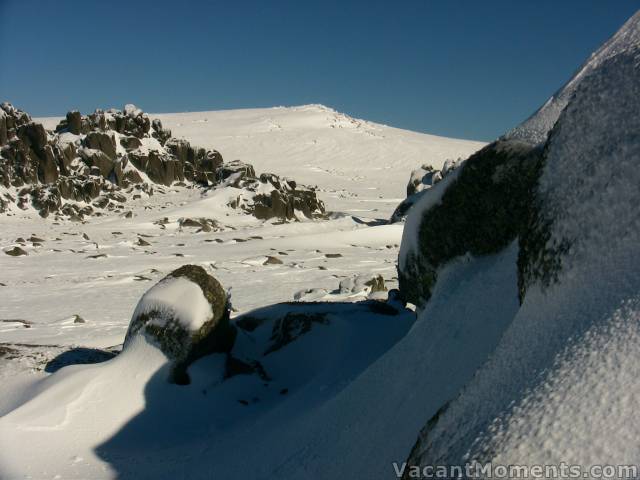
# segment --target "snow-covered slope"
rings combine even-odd
[[[16,257],[0,254],[0,416],[0,478],[30,475],[36,477],[61,475],[65,478],[110,478],[123,473],[144,479],[157,467],[158,478],[168,475],[211,478],[210,473],[236,477],[235,473],[258,465],[263,475],[275,476],[302,445],[317,452],[343,430],[327,418],[362,411],[348,387],[366,368],[406,334],[413,316],[347,315],[340,305],[329,326],[321,325],[294,350],[271,355],[263,363],[281,389],[264,397],[262,383],[253,376],[214,388],[221,370],[215,355],[192,367],[192,386],[182,387],[166,384],[165,359],[142,345],[106,364],[58,369],[68,363],[104,361],[119,350],[136,304],[148,287],[184,263],[202,265],[230,291],[234,317],[260,307],[295,299],[355,302],[370,295],[360,288],[366,280],[380,274],[389,289],[397,287],[395,264],[403,225],[381,225],[404,195],[408,173],[425,162],[439,167],[446,159],[464,157],[481,147],[480,143],[429,136],[353,119],[325,107],[315,106],[160,115],[165,126],[199,146],[215,145],[227,162],[236,158],[253,163],[258,171],[271,171],[320,188],[320,196],[333,214],[325,220],[282,223],[274,220],[263,222],[226,206],[233,189],[203,191],[177,186],[166,187],[164,193],[128,201],[131,218],[109,213],[77,223],[44,219],[31,210],[0,218],[0,241],[5,251],[18,244],[29,255]],[[180,225],[183,218],[210,218],[218,220],[223,230],[204,231]],[[420,419],[399,437],[394,452],[402,453],[413,440]],[[241,336],[236,354],[253,350],[249,339]],[[392,406],[381,382],[376,397]],[[48,129],[57,126],[59,119],[40,119]],[[258,408],[237,401],[260,397]],[[323,471],[327,456],[308,468]],[[184,407],[167,423],[176,404]],[[318,418],[307,414],[320,409],[327,412]],[[362,443],[361,458],[367,457],[368,446]],[[210,412],[203,418],[192,416],[197,411]]]
[[[351,211],[373,217],[387,218],[400,200],[404,198],[408,172],[427,162],[440,169],[445,160],[467,156],[480,148],[482,143],[440,137],[398,129],[353,118],[321,105],[309,105],[298,107],[157,115],[175,136],[184,136],[203,146],[214,145],[227,160],[238,158],[254,164],[259,171],[272,171],[277,174],[285,174],[304,184],[317,185],[325,192],[323,198],[329,210]]]
[[[75,478],[244,478],[273,479],[394,478],[394,462],[418,466],[490,462],[494,465],[633,464],[639,458],[637,413],[640,301],[640,167],[640,55],[637,14],[586,66],[582,73],[507,141],[495,142],[425,193],[408,217],[399,273],[413,261],[406,252],[436,245],[443,250],[430,257],[432,269],[404,279],[429,282],[417,319],[391,295],[387,303],[267,305],[293,298],[354,301],[370,295],[346,287],[365,284],[350,278],[353,273],[382,275],[389,286],[397,286],[394,271],[403,224],[383,225],[375,219],[388,216],[402,194],[409,171],[426,162],[440,168],[444,159],[469,154],[478,145],[405,132],[353,119],[321,106],[184,114],[161,117],[175,134],[269,170],[319,186],[329,209],[338,212],[325,221],[288,223],[263,222],[223,209],[215,191],[203,196],[177,187],[162,197],[136,203],[133,219],[103,218],[77,226],[44,224],[29,217],[2,219],[4,242],[27,229],[48,239],[28,245],[29,256],[2,260],[10,285],[0,289],[7,318],[8,355],[19,358],[5,365],[0,399],[0,474],[10,478],[24,475]],[[117,358],[96,366],[65,367],[52,375],[27,372],[50,359],[54,343],[108,345],[122,340],[128,316],[149,283],[185,262],[202,265],[232,291],[238,337],[230,355],[243,361],[240,375],[227,375],[220,354],[205,356],[189,367],[190,386],[167,384],[166,359],[138,337]],[[225,231],[194,233],[178,226],[177,219],[204,214],[223,219]],[[90,321],[77,324],[62,298],[82,308]],[[437,225],[423,235],[424,216],[442,206]],[[468,213],[481,212],[485,225]],[[43,264],[55,272],[43,276]]]

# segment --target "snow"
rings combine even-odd
[[[125,114],[131,117],[135,117],[141,115],[143,113],[141,109],[132,104],[127,104],[124,106],[124,110]]]
[[[166,357],[143,337],[139,336],[134,339],[134,345],[113,360],[104,364],[84,366],[70,366],[38,381],[28,389],[30,398],[17,408],[0,418],[0,461],[2,478],[56,478],[109,478],[116,475],[108,464],[99,462],[94,449],[102,440],[116,434],[120,428],[145,407],[144,386],[166,361]],[[73,434],[64,434],[73,426]]]
[[[438,168],[448,158],[466,157],[483,144],[405,131],[352,118],[320,105],[159,115],[164,125],[197,146],[217,149],[228,162],[236,158],[255,165],[257,172],[273,172],[306,185],[318,185],[318,194],[332,212],[327,220],[284,223],[258,220],[225,205],[242,191],[231,187],[207,191],[176,186],[154,188],[156,194],[127,202],[123,211],[132,211],[132,219],[108,211],[83,223],[55,222],[40,218],[35,212],[16,210],[0,219],[0,244],[6,248],[34,234],[44,239],[40,247],[25,241],[26,257],[0,256],[0,313],[0,319],[25,319],[31,324],[0,322],[1,346],[19,349],[20,359],[0,358],[0,477],[138,478],[179,476],[236,478],[242,469],[252,479],[251,465],[258,465],[266,477],[276,478],[299,448],[315,449],[314,430],[322,434],[323,443],[342,433],[333,420],[342,417],[341,404],[355,410],[351,388],[364,372],[406,336],[416,317],[409,311],[397,316],[373,315],[356,310],[363,295],[340,291],[340,281],[358,274],[367,279],[381,274],[388,289],[397,288],[395,263],[404,226],[380,224],[404,197],[409,172],[427,161]],[[240,332],[233,354],[241,358],[257,356],[273,378],[268,389],[257,376],[239,376],[222,382],[224,360],[218,355],[205,357],[190,367],[191,386],[168,385],[165,358],[139,337],[112,361],[94,365],[73,365],[49,374],[48,366],[68,349],[120,347],[135,309],[169,309],[194,328],[206,317],[200,287],[178,278],[149,291],[149,287],[186,262],[203,266],[233,293],[233,317],[253,311],[272,317],[278,302],[291,301],[298,292],[310,290],[323,301],[336,302],[326,324],[319,324],[291,345],[264,356],[258,346],[268,342],[272,331],[267,325],[249,334]],[[202,232],[178,226],[182,218],[207,218],[220,223],[219,231]],[[395,452],[403,451],[421,420],[400,435]],[[393,404],[379,383],[378,401]],[[385,472],[387,458],[382,455],[374,468]],[[60,119],[41,119],[47,128],[54,128]],[[276,257],[284,263],[263,265],[268,256]],[[368,388],[361,387],[357,394],[363,403]],[[78,313],[87,323],[69,321]],[[77,137],[64,134],[64,141],[77,142]],[[142,148],[159,148],[149,139]],[[366,416],[373,429],[381,422]],[[361,458],[366,457],[366,445],[362,443]],[[138,246],[139,237],[151,244]],[[248,407],[237,402],[247,398]]]
[[[175,320],[189,332],[196,332],[208,321],[214,316],[211,306],[205,297],[199,285],[183,277],[170,277],[162,280],[143,295],[134,312],[133,319],[152,312],[156,313],[150,322],[157,327],[164,327],[169,320]]]
[[[422,461],[457,464],[472,460],[500,463],[632,463],[638,458],[637,381],[640,368],[640,241],[640,170],[638,54],[628,45],[636,39],[634,22],[604,50],[619,55],[597,54],[576,84],[574,100],[566,108],[546,152],[549,157],[538,189],[544,210],[554,219],[549,246],[570,242],[557,283],[547,288],[533,284],[519,306],[517,283],[518,242],[493,256],[456,258],[441,268],[430,300],[416,318],[408,309],[397,315],[374,315],[357,303],[335,303],[354,295],[347,287],[355,276],[382,275],[389,289],[396,287],[396,257],[402,265],[417,247],[420,217],[437,203],[460,172],[459,167],[423,194],[405,224],[380,225],[403,196],[408,173],[425,162],[441,169],[446,158],[466,157],[481,145],[408,132],[352,118],[318,104],[299,107],[160,115],[164,125],[197,145],[218,149],[227,160],[238,158],[301,183],[316,185],[332,214],[324,222],[262,222],[221,205],[233,189],[206,192],[171,186],[162,194],[130,203],[133,219],[110,214],[81,224],[52,224],[28,212],[1,219],[0,241],[7,246],[28,232],[47,237],[42,247],[27,245],[28,257],[2,258],[0,317],[32,320],[29,329],[16,322],[1,324],[3,340],[11,344],[109,346],[121,343],[133,307],[146,288],[183,263],[201,264],[233,292],[233,307],[259,320],[254,331],[240,331],[231,355],[242,360],[257,359],[272,378],[268,382],[256,375],[240,375],[224,380],[224,360],[219,354],[203,358],[190,367],[191,386],[177,386],[166,383],[167,359],[141,337],[115,359],[97,365],[65,367],[53,374],[32,373],[9,362],[0,363],[0,375],[18,374],[17,380],[0,385],[0,399],[7,388],[15,388],[0,407],[0,476],[86,478],[252,478],[269,479],[392,478],[394,462],[405,461],[421,429],[445,403],[449,405],[429,433],[430,450],[422,452]],[[138,308],[179,308],[192,327],[206,316],[194,284],[172,281],[142,299]],[[327,309],[304,335],[281,349],[267,350],[274,337],[274,320],[295,308],[305,315]],[[563,100],[553,99],[540,119],[522,128],[528,141],[541,141]],[[215,218],[222,230],[201,233],[179,228],[179,218]],[[277,304],[295,297],[334,301],[328,304]],[[87,319],[87,324],[69,324],[70,307]],[[267,256],[277,256],[283,264],[263,265]],[[142,235],[152,245],[140,247],[133,242]],[[167,217],[164,228],[153,222]],[[98,262],[89,254],[104,253]]]
[[[422,461],[456,464],[466,459],[499,464],[529,464],[624,465],[637,463],[640,453],[637,439],[640,434],[636,399],[640,391],[638,380],[640,360],[640,260],[639,170],[640,144],[637,134],[640,124],[638,115],[640,47],[627,44],[617,55],[597,64],[581,81],[572,100],[561,115],[547,148],[547,161],[538,187],[543,211],[553,219],[549,249],[568,242],[570,248],[562,255],[557,282],[548,287],[533,285],[491,357],[451,405],[429,435],[430,451],[423,453]],[[635,31],[636,26],[626,25],[622,31]]]

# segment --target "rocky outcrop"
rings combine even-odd
[[[415,219],[415,230],[407,231],[403,240],[404,245],[398,267],[400,290],[405,300],[422,307],[429,299],[437,278],[438,269],[454,258],[469,253],[473,255],[484,255],[498,252],[520,237],[525,228],[530,211],[533,193],[542,165],[542,150],[522,142],[500,140],[489,145],[473,155],[465,162],[457,176],[447,187],[439,201],[424,211],[420,211],[420,202],[430,202],[428,190],[414,207],[420,217]]]
[[[419,168],[411,172],[410,179],[406,187],[407,193],[407,198],[400,203],[396,208],[390,219],[390,223],[394,223],[399,222],[405,219],[411,208],[427,191],[447,176],[455,171],[462,163],[462,159],[456,161],[450,160],[445,161],[441,170],[436,170],[430,165],[426,164]]]
[[[145,293],[138,304],[131,320],[124,344],[125,350],[137,335],[144,335],[157,345],[172,362],[171,381],[181,384],[189,383],[187,368],[193,361],[207,354],[230,351],[235,340],[236,330],[229,322],[229,307],[226,293],[218,281],[207,273],[202,267],[194,265],[184,265],[170,274]]]
[[[84,117],[77,111],[70,111],[53,132],[47,132],[41,124],[32,121],[31,116],[4,102],[0,109],[0,185],[9,188],[20,188],[15,197],[5,193],[0,200],[0,212],[6,211],[13,204],[24,210],[31,204],[44,218],[55,212],[64,215],[73,214],[72,219],[77,220],[94,211],[84,206],[73,205],[69,202],[92,202],[98,213],[109,206],[110,194],[119,188],[125,193],[148,183],[169,186],[177,182],[188,182],[204,188],[233,187],[244,191],[229,206],[238,208],[261,219],[277,218],[283,220],[293,220],[301,215],[311,218],[324,214],[324,205],[317,198],[315,191],[271,174],[263,174],[258,178],[252,165],[237,161],[225,164],[220,153],[213,150],[192,146],[188,141],[171,137],[171,132],[163,127],[159,119],[151,121],[145,113],[133,105],[126,105],[123,110],[98,110]],[[150,195],[154,190],[150,187],[142,187]]]
[[[260,219],[265,220],[275,218],[285,221],[294,220],[302,216],[309,218],[321,218],[325,212],[324,203],[318,199],[314,189],[298,185],[295,181],[269,173],[264,173],[257,177],[252,166],[236,160],[222,166],[218,177],[222,184],[245,190],[229,204],[234,208],[240,208]]]

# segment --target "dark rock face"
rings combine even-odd
[[[163,128],[160,119],[154,119],[151,124],[153,129],[152,134],[153,138],[155,138],[159,141],[161,145],[165,145],[166,141],[171,138],[171,130]]]
[[[93,131],[86,134],[84,141],[84,145],[88,148],[102,151],[109,159],[114,160],[116,157],[116,152],[115,137],[99,131]]]
[[[497,141],[471,156],[465,163],[457,179],[451,183],[443,195],[440,203],[424,213],[420,224],[418,240],[419,250],[408,253],[404,269],[398,267],[400,290],[404,299],[422,307],[429,298],[436,281],[438,268],[455,257],[466,254],[481,255],[497,253],[520,236],[524,229],[529,213],[533,190],[536,184],[542,163],[541,150],[518,141]]]
[[[55,182],[59,176],[59,172],[58,165],[54,151],[50,145],[46,145],[42,150],[42,154],[38,166],[38,177],[42,183],[46,183],[46,184]]]
[[[16,246],[11,249],[7,250],[5,250],[5,254],[11,256],[26,256],[27,252],[21,248]]]
[[[325,314],[317,313],[295,313],[291,312],[278,319],[274,323],[270,340],[270,344],[263,354],[265,355],[277,351],[306,333],[310,331],[314,324],[322,324],[326,325],[330,322]]]
[[[264,220],[275,218],[285,221],[290,220],[295,220],[297,212],[309,218],[321,217],[325,212],[325,207],[323,202],[317,198],[315,190],[299,185],[294,181],[282,178],[270,173],[264,173],[257,178],[252,166],[236,160],[222,166],[219,170],[219,178],[224,184],[238,188],[242,188],[255,193],[260,187],[262,191],[271,189],[270,193],[258,193],[250,199],[239,198],[229,205],[235,208],[241,208],[247,212],[253,214],[256,218]]]
[[[220,175],[219,170],[223,163],[222,157],[218,151],[192,147],[189,142],[183,139],[171,138],[165,141],[165,147],[178,161],[183,169],[184,178],[190,181],[206,186],[215,184]]]
[[[128,151],[134,150],[142,146],[141,140],[136,137],[132,136],[122,136],[120,139],[120,143],[122,147],[123,147]]]
[[[218,281],[207,273],[202,267],[193,265],[184,265],[170,274],[143,296],[131,322],[125,340],[125,349],[136,335],[143,334],[152,339],[173,363],[171,382],[182,384],[190,383],[186,369],[195,360],[210,353],[230,351],[235,341],[236,329],[229,322],[229,308],[226,293]],[[211,308],[211,316],[200,326],[194,330],[187,327],[171,305],[164,305],[160,308],[141,308],[147,295],[155,289],[167,284],[175,279],[184,279],[198,286]]]
[[[110,157],[100,150],[84,149],[80,149],[78,153],[88,167],[96,167],[98,174],[105,178],[109,178],[114,170],[115,162]]]
[[[81,116],[79,111],[71,111],[66,114],[66,119],[69,131],[71,133],[78,135],[81,133],[82,127],[82,123]]]
[[[239,160],[234,160],[223,165],[219,172],[219,180],[224,181],[230,180],[229,181],[230,186],[238,186],[243,179],[255,179],[256,177],[255,171],[252,165],[244,163]]]
[[[35,151],[41,151],[47,143],[47,134],[42,124],[33,122],[29,122],[18,127],[17,132],[18,138]]]

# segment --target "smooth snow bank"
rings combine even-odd
[[[522,140],[533,144],[537,144],[545,141],[549,132],[556,122],[562,111],[567,105],[581,82],[592,72],[596,70],[605,62],[612,57],[637,48],[640,43],[640,12],[638,12],[625,23],[616,34],[599,48],[580,68],[570,81],[551,97],[542,107],[523,123],[506,134],[506,138]]]
[[[63,478],[67,479],[112,478],[116,476],[115,472],[95,454],[94,448],[105,439],[115,434],[133,417],[145,408],[144,387],[151,378],[167,361],[165,355],[142,336],[137,336],[128,349],[111,361],[96,365],[80,365],[67,367],[31,386],[29,393],[30,399],[0,419],[0,478],[6,479],[29,478]]]
[[[158,312],[151,321],[154,326],[164,327],[168,321],[174,319],[188,331],[193,332],[198,330],[209,320],[213,317],[213,312],[210,304],[205,297],[201,288],[195,283],[183,277],[170,277],[162,280],[143,295],[134,312],[133,318],[137,318],[141,315],[153,312]]]
[[[383,356],[374,363],[336,398],[301,422],[287,425],[285,432],[272,432],[269,462],[261,466],[259,478],[280,479],[395,478],[393,462],[403,463],[415,442],[416,434],[429,418],[467,383],[493,350],[518,309],[516,262],[518,247],[514,244],[499,254],[483,257],[466,256],[457,258],[442,269],[431,299],[408,334]],[[253,463],[249,462],[239,473],[250,475]]]
[[[637,399],[640,394],[640,210],[640,137],[640,49],[627,45],[617,56],[607,60],[583,79],[551,135],[539,190],[544,211],[552,221],[549,249],[567,242],[571,246],[563,256],[557,283],[546,289],[534,285],[527,293],[524,303],[490,359],[427,435],[430,447],[422,451],[422,463],[457,463],[469,460],[499,464],[636,464],[640,455],[640,424]],[[624,28],[635,32],[640,18],[636,15]]]

